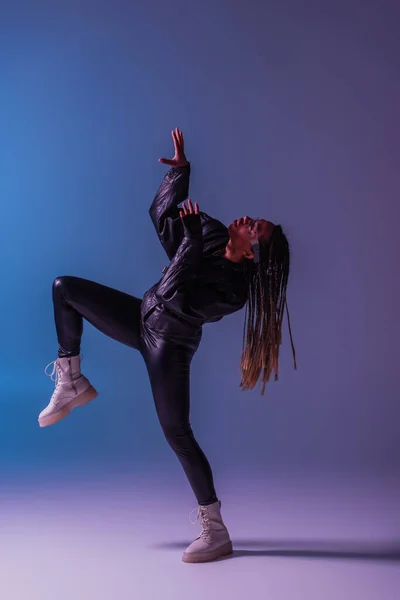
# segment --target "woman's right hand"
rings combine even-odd
[[[189,164],[186,158],[184,151],[184,140],[182,132],[177,128],[171,132],[173,140],[175,153],[173,159],[160,158],[159,162],[175,168],[186,166]]]

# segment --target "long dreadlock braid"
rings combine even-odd
[[[289,331],[295,368],[296,370],[296,359],[286,298],[290,264],[290,254],[289,245],[280,225],[275,227],[268,243],[264,243],[259,239],[259,258],[257,263],[249,261],[247,267],[247,276],[249,288],[249,294],[246,306],[246,311],[241,360],[241,386],[243,390],[253,389],[262,375],[262,387],[261,394],[264,394],[265,388],[273,371],[275,380],[278,379],[279,350],[282,342],[282,324],[285,307],[287,312]]]

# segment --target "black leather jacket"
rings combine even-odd
[[[227,315],[241,309],[247,301],[247,288],[243,263],[234,263],[226,259],[219,253],[225,248],[229,238],[227,226],[201,211],[200,220],[187,218],[182,222],[177,205],[188,198],[190,171],[190,165],[179,168],[172,168],[165,176],[150,208],[150,215],[161,243],[171,262],[163,271],[163,277],[144,294],[142,305],[142,319],[157,330],[171,330],[171,320],[176,321],[177,326],[185,324],[197,328],[205,323],[218,321]]]

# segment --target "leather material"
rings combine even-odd
[[[199,504],[213,502],[216,498],[211,468],[205,455],[195,438],[190,423],[190,374],[191,362],[201,340],[202,329],[186,323],[184,327],[176,316],[166,315],[164,306],[157,307],[152,316],[153,324],[149,320],[145,324],[141,318],[141,307],[142,301],[138,298],[100,284],[77,277],[66,276],[55,279],[53,289],[53,297],[55,317],[59,344],[68,353],[79,353],[83,328],[84,318],[105,335],[140,352],[144,359],[148,372],[157,415],[162,429],[168,443],[179,459]],[[139,390],[135,386],[132,390],[132,398],[134,401]]]
[[[229,237],[228,229],[219,221],[202,212],[198,218],[194,215],[181,220],[178,205],[188,198],[190,166],[171,169],[164,178],[150,208],[150,215],[161,243],[171,261],[169,266],[163,270],[163,277],[144,294],[142,305],[142,318],[145,323],[157,307],[164,306],[161,311],[181,320],[182,328],[188,324],[199,327],[206,323],[218,321],[227,315],[241,309],[247,301],[248,286],[246,280],[244,263],[233,263],[218,253],[226,247]],[[160,309],[150,323],[158,323]]]
[[[218,253],[224,249],[229,239],[228,230],[222,223],[202,212],[198,217],[181,220],[178,206],[188,195],[190,167],[168,170],[150,208],[150,214],[160,241],[170,261],[161,279],[145,293],[142,299],[81,278],[66,276],[57,278],[53,285],[53,298],[58,341],[64,353],[79,354],[84,319],[109,337],[140,351],[147,367],[158,418],[167,441],[179,459],[199,504],[215,503],[216,497],[211,468],[193,433],[190,423],[190,364],[201,340],[203,324],[215,321],[242,308],[247,300],[247,285],[244,265],[232,263]]]

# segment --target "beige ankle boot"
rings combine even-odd
[[[75,406],[82,406],[97,397],[97,392],[91,385],[88,379],[81,374],[80,365],[80,356],[61,358],[49,364],[45,371],[52,379],[57,384],[49,403],[46,407],[40,414],[38,419],[40,427],[52,425],[68,415]],[[53,369],[52,373],[47,373],[47,369],[53,364]]]
[[[230,555],[233,552],[232,543],[227,529],[223,522],[221,515],[221,502],[219,501],[207,506],[199,506],[196,522],[201,518],[202,530],[201,535],[187,548],[183,555],[182,561],[188,563],[206,562],[214,560],[222,556]]]

